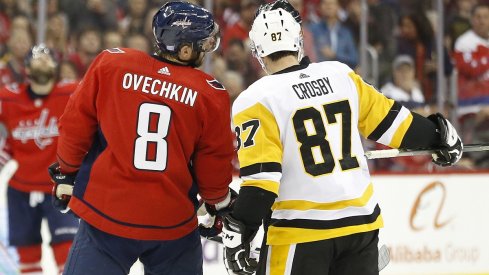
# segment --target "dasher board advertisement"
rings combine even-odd
[[[380,233],[380,242],[388,246],[390,253],[390,263],[381,274],[390,275],[447,274],[455,274],[460,275],[469,274],[476,275],[489,274],[489,174],[436,174],[432,175],[402,176],[398,175],[378,176],[373,177],[376,193],[380,201],[385,226]]]

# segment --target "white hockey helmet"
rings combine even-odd
[[[301,27],[290,13],[281,8],[275,10],[261,11],[256,17],[253,23],[249,36],[251,40],[251,48],[254,55],[259,61],[263,68],[264,66],[262,58],[276,52],[283,51],[294,51],[298,52],[298,60],[301,60],[303,55],[303,41]]]

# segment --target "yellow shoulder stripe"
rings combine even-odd
[[[413,115],[410,113],[404,120],[400,125],[394,134],[390,144],[388,145],[392,148],[399,148],[404,137],[413,120]]]
[[[394,103],[394,100],[385,97],[372,86],[367,84],[355,73],[352,72],[348,74],[355,84],[359,97],[359,112],[358,123],[360,132],[364,137],[368,137],[377,127],[383,120],[386,117]],[[371,109],[375,106],[375,110]]]
[[[383,220],[381,215],[379,215],[374,223],[364,224],[331,229],[311,229],[303,228],[281,227],[270,226],[268,229],[267,238],[267,245],[282,245],[294,243],[300,243],[309,242],[340,237],[358,233],[372,231],[383,227]]]
[[[257,163],[265,163],[269,162],[282,163],[282,145],[280,139],[280,131],[274,116],[265,106],[260,103],[257,103],[252,106],[234,115],[233,120],[234,125],[244,130],[239,137],[243,145],[246,140],[253,138],[253,145],[247,147],[242,145],[238,151],[238,155],[240,162],[240,167],[245,167]],[[243,123],[251,120],[259,120],[259,126],[253,137],[248,136],[252,133],[250,128],[243,129]]]

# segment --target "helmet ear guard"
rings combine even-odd
[[[300,61],[303,56],[303,38],[300,24],[298,23],[290,13],[281,8],[273,10],[262,10],[256,17],[249,35],[251,42],[250,46],[253,54],[258,60],[264,69],[265,69],[263,58],[264,57],[276,52],[283,51],[289,51],[298,52],[298,60]]]

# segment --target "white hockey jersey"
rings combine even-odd
[[[267,236],[267,244],[274,245],[309,242],[374,230],[382,227],[383,223],[377,199],[375,195],[361,141],[360,135],[397,149],[413,119],[410,111],[380,93],[364,81],[347,66],[338,62],[322,62],[291,67],[276,74],[263,77],[240,94],[233,104],[233,122],[238,138],[238,153],[242,186],[254,186],[276,193],[278,197],[272,207],[272,217]]]

